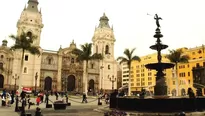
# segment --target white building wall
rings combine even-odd
[[[124,86],[128,84],[129,82],[129,69],[127,64],[123,63],[124,64],[121,64],[122,69],[121,67],[122,71],[122,86]]]

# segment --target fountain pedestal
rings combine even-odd
[[[166,69],[168,69],[174,67],[174,64],[170,63],[163,63],[161,62],[162,58],[161,54],[161,50],[165,49],[169,46],[162,44],[160,38],[164,36],[161,33],[159,28],[157,28],[155,33],[154,38],[157,38],[156,44],[149,47],[152,49],[157,51],[157,58],[158,62],[157,63],[153,63],[145,65],[146,68],[149,69],[155,70],[157,71],[156,78],[156,84],[154,88],[154,97],[166,97],[167,95],[167,87],[165,79],[165,74],[162,72]]]
[[[154,88],[154,95],[157,96],[166,96],[167,94],[167,86],[165,80],[165,76],[164,78],[165,75],[162,71],[162,66],[160,70],[159,68],[158,71],[156,75],[157,76],[156,79],[156,84]]]
[[[162,97],[167,95],[167,86],[165,85],[156,85],[154,88],[154,96],[158,96],[153,98],[158,98],[159,96],[163,96]]]

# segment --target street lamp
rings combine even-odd
[[[37,82],[38,76],[38,72],[36,72],[35,77],[35,94],[36,94]]]
[[[111,77],[108,75],[109,80],[112,82],[112,90],[114,90],[114,83],[116,80],[116,79],[113,74]]]
[[[18,77],[16,73],[15,76],[13,76],[14,81],[15,79],[15,83],[14,88],[16,94],[16,80],[19,79],[19,75]]]

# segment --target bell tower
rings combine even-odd
[[[42,21],[42,17],[41,10],[38,9],[38,0],[29,0],[27,6],[25,5],[24,9],[21,14],[20,18],[17,23],[17,27],[18,29],[17,33],[19,36],[22,32],[23,31],[29,35],[33,35],[37,36],[36,40],[33,43],[33,45],[38,46],[40,46],[40,39],[41,33],[43,26]]]
[[[104,60],[114,60],[114,45],[115,39],[113,31],[113,28],[110,28],[109,21],[108,17],[103,12],[103,16],[99,18],[101,19],[98,21],[100,21],[99,26],[95,28],[95,30],[94,35],[92,39],[93,43],[93,52],[96,53],[100,53],[104,56]]]
[[[113,29],[109,24],[109,20],[105,13],[102,14],[104,15],[100,17],[99,24],[95,29],[94,35],[92,39],[93,45],[93,53],[101,53],[103,56],[104,57],[102,61],[101,60],[100,69],[100,78],[99,80],[100,84],[98,88],[105,90],[117,89],[116,88],[116,82],[112,83],[110,79],[112,79],[112,78],[116,80],[117,76],[117,67],[116,62],[114,58],[114,45],[115,39],[113,31]]]
[[[37,89],[39,87],[40,83],[40,79],[38,75],[40,75],[41,61],[41,54],[40,56],[31,54],[30,52],[26,51],[24,53],[24,58],[22,59],[22,50],[20,49],[14,51],[14,59],[13,70],[14,74],[18,75],[19,76],[19,80],[18,82],[19,88],[24,87],[34,88],[35,84],[37,85]],[[28,4],[26,5],[25,6],[22,12],[18,21],[17,22],[17,36],[21,35],[23,31],[24,32],[28,35],[28,37],[33,35],[37,37],[33,42],[32,45],[39,48],[40,51],[42,51],[41,47],[40,46],[40,39],[41,33],[43,26],[42,21],[42,17],[41,10],[38,9],[38,4],[39,4],[38,0],[28,0]],[[21,65],[19,58],[20,59],[24,61],[23,62],[22,70],[20,69]],[[38,76],[38,78],[34,78]]]

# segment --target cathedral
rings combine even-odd
[[[76,44],[73,39],[70,42],[70,46],[63,48],[60,47],[58,51],[49,50],[45,50],[41,48],[40,44],[41,38],[41,33],[43,30],[42,15],[41,10],[38,9],[39,0],[28,0],[28,4],[23,10],[17,23],[17,35],[21,35],[22,31],[30,35],[36,35],[37,38],[32,44],[40,49],[42,55],[33,55],[28,52],[25,52],[24,59],[21,58],[22,51],[20,49],[13,51],[7,46],[7,40],[3,40],[0,49],[0,89],[9,89],[9,90],[20,87],[24,88],[28,88],[40,90],[55,91],[69,91],[82,93],[84,86],[83,81],[83,76],[85,68],[84,64],[81,62],[76,60],[76,56],[70,52],[76,48]],[[88,63],[88,73],[87,77],[85,77],[87,85],[87,90],[94,92],[101,90],[109,91],[117,88],[117,63],[114,57],[114,47],[115,39],[112,26],[110,27],[108,18],[104,13],[102,17],[100,17],[99,26],[95,28],[93,37],[91,38],[93,46],[91,51],[94,53],[100,53],[105,57],[101,60],[90,60]],[[23,70],[20,69],[21,65],[21,59],[24,61]]]

